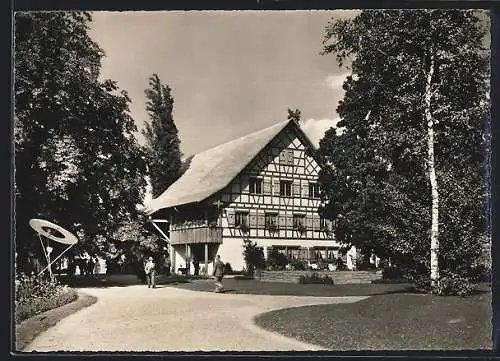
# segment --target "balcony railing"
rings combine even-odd
[[[204,225],[198,225],[186,226],[172,226],[170,233],[170,240],[172,245],[179,244],[185,244],[208,243],[222,243],[222,228]]]

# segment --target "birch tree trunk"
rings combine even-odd
[[[431,53],[429,69],[428,68],[426,83],[424,98],[425,98],[425,107],[424,111],[427,124],[428,160],[428,165],[429,177],[431,188],[432,203],[431,210],[431,227],[430,266],[430,277],[432,287],[436,287],[439,279],[439,266],[438,262],[439,244],[439,198],[438,185],[436,177],[434,149],[434,122],[431,111],[432,84],[432,80],[435,68],[435,63],[434,54]]]

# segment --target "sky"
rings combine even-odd
[[[338,67],[334,55],[320,55],[326,26],[331,19],[356,16],[355,11],[170,11],[136,12],[94,12],[90,35],[107,54],[102,63],[102,77],[117,81],[120,88],[126,90],[132,100],[130,111],[140,130],[148,119],[145,109],[146,100],[144,91],[148,86],[148,78],[154,73],[158,74],[162,82],[170,86],[174,100],[174,120],[177,126],[184,156],[188,156],[287,119],[287,108],[299,108],[302,113],[302,128],[316,145],[327,130],[339,120],[335,109],[343,96],[342,85],[348,70]],[[138,140],[144,142],[140,134]]]

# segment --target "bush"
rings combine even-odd
[[[337,270],[340,271],[346,270],[347,267],[346,266],[342,258],[340,257],[338,257],[335,262],[336,266],[337,266]]]
[[[369,262],[371,261],[368,260],[363,260],[358,263],[357,269],[361,271],[365,271],[376,270],[377,268],[375,264]]]
[[[271,254],[270,254],[266,263],[269,269],[274,270],[284,270],[286,266],[289,262],[287,257],[283,254],[278,252],[277,249],[272,249]]]
[[[438,285],[434,287],[431,284],[429,277],[421,276],[415,279],[415,287],[417,291],[428,293],[432,293],[443,296],[465,296],[471,294],[474,290],[474,286],[469,279],[453,274],[448,274],[450,275],[445,275],[439,279]]]
[[[393,265],[394,266],[387,266],[383,268],[382,273],[382,279],[387,280],[393,280],[405,278],[403,276],[403,272],[401,268]]]
[[[226,264],[225,262],[224,269],[224,274],[231,274],[233,271],[231,264],[228,261]]]
[[[299,284],[322,284],[333,285],[334,283],[333,279],[327,275],[322,276],[324,277],[319,276],[316,272],[311,273],[313,274],[301,275],[299,278]]]
[[[246,265],[247,273],[249,276],[253,276],[256,269],[261,269],[265,268],[265,264],[266,264],[264,256],[263,248],[258,246],[256,242],[246,239],[243,246],[244,247],[243,254]]]
[[[16,303],[15,316],[15,322],[18,323],[37,314],[59,307],[76,300],[77,296],[76,291],[60,284],[54,280],[50,280],[34,276],[29,276],[21,274],[16,276],[15,285],[15,299]]]
[[[472,273],[472,277],[474,281],[479,282],[484,282],[488,283],[491,282],[492,278],[492,271],[490,267],[487,267],[483,265],[479,265],[481,266],[476,267]]]
[[[300,270],[302,271],[307,269],[307,261],[303,259],[294,259],[291,261],[291,265],[294,270]]]

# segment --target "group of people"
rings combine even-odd
[[[70,275],[74,275],[76,272],[77,267],[80,275],[84,275],[90,277],[96,274],[100,273],[100,267],[99,262],[97,257],[88,256],[90,257],[85,257],[74,259],[69,261],[68,270]]]
[[[225,266],[218,254],[214,263],[213,271],[212,275],[216,281],[215,284],[216,288],[215,288],[214,292],[219,293],[224,291],[222,280],[224,276],[224,270]],[[155,263],[153,257],[149,257],[144,265],[144,269],[146,276],[148,288],[156,288],[156,268]]]

